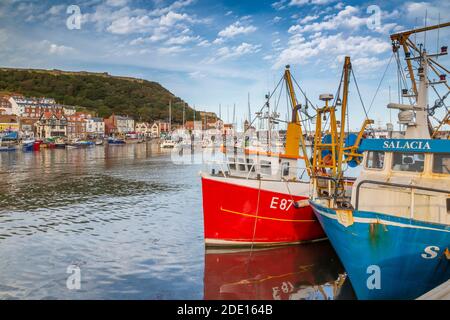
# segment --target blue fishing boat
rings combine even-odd
[[[127,143],[125,141],[121,139],[115,138],[110,137],[109,139],[108,137],[108,144],[113,145],[123,145]]]
[[[427,73],[433,57],[446,54],[446,47],[440,54],[430,55],[422,49],[406,55],[408,65],[413,61],[418,61],[418,68],[406,68],[411,71],[412,93],[404,92],[414,103],[410,105],[390,103],[387,108],[399,109],[399,123],[406,128],[404,134],[386,139],[364,139],[357,152],[362,155],[363,169],[352,187],[351,195],[344,193],[342,183],[342,170],[339,166],[334,174],[315,178],[313,196],[309,202],[347,272],[358,299],[415,299],[450,279],[450,140],[433,139],[442,124],[430,130],[428,99],[428,89],[431,84]],[[405,45],[409,35],[419,31],[415,30],[391,36],[394,52]],[[336,145],[337,151],[332,155],[340,166],[346,161],[344,152],[339,151],[342,147]],[[415,82],[415,69],[419,80],[418,87]],[[438,83],[447,83],[442,76]],[[442,105],[442,98],[435,105]],[[346,133],[341,131],[341,137]]]
[[[34,148],[35,140],[25,140],[27,141],[23,141],[22,146],[22,150],[25,152],[29,152],[34,150]]]

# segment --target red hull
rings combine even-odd
[[[292,192],[292,196],[287,192],[282,192],[285,187],[285,182],[274,182],[268,183],[260,189],[254,180],[245,185],[246,181],[237,183],[235,179],[202,177],[204,223],[205,241],[207,245],[222,245],[226,246],[249,245],[273,245],[297,243],[322,239],[326,237],[310,206],[296,208],[293,201],[308,200],[307,196],[301,196],[296,192]]]

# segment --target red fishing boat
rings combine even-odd
[[[205,242],[207,246],[266,246],[306,242],[324,239],[325,235],[308,202],[310,186],[309,182],[310,162],[308,158],[300,155],[300,146],[303,156],[307,154],[302,126],[301,111],[305,114],[305,110],[297,102],[288,65],[283,78],[289,97],[292,110],[292,120],[288,123],[285,143],[279,152],[273,151],[270,135],[272,123],[276,121],[270,112],[269,95],[264,108],[269,109],[258,114],[266,114],[269,136],[267,140],[267,148],[244,148],[240,150],[233,147],[228,150],[223,149],[226,160],[207,173],[202,173],[202,181]]]

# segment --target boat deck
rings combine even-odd
[[[448,280],[448,281],[439,286],[422,296],[416,299],[419,300],[450,300],[450,280]]]

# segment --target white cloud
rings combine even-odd
[[[112,33],[117,34],[126,34],[140,32],[149,31],[155,25],[155,21],[149,18],[148,16],[132,17],[125,16],[113,21],[107,28],[106,30]]]
[[[336,30],[340,28],[347,28],[355,30],[367,24],[367,18],[357,16],[360,10],[356,7],[351,6],[347,6],[342,10],[337,13],[337,14],[326,17],[320,22],[317,22],[310,24],[302,26],[298,25],[291,26],[289,30],[290,33],[301,32],[316,32],[326,30]]]
[[[166,7],[154,9],[154,10],[150,12],[150,14],[156,16],[160,16],[174,10],[178,10],[190,5],[194,3],[196,1],[194,0],[179,0]]]
[[[169,55],[174,55],[182,52],[187,51],[187,49],[180,46],[172,46],[170,47],[162,47],[158,49],[158,51],[160,54]]]
[[[53,55],[64,55],[69,54],[75,52],[75,49],[71,47],[63,45],[59,45],[51,42],[47,40],[45,40],[41,42],[40,46],[42,46],[49,53]]]
[[[276,10],[281,10],[285,8],[286,8],[286,6],[287,0],[279,0],[281,1],[274,2],[271,6]]]
[[[170,27],[175,25],[178,22],[183,21],[194,22],[194,19],[193,19],[188,15],[184,13],[182,14],[170,11],[165,15],[163,15],[160,19],[160,25],[166,26]]]
[[[177,36],[179,37],[174,37],[169,39],[166,43],[168,45],[181,45],[196,41],[197,41],[201,38],[198,36]]]
[[[299,23],[301,24],[305,24],[312,21],[316,20],[320,17],[317,15],[309,15],[305,17],[301,19],[300,19]]]
[[[213,42],[213,44],[219,45],[224,43],[226,41],[222,38],[216,38]]]
[[[218,60],[225,60],[227,59],[240,57],[246,55],[253,54],[259,52],[261,49],[261,45],[250,44],[245,42],[244,42],[240,44],[240,45],[232,47],[224,47],[220,48],[217,52],[217,56]]]
[[[67,6],[63,5],[53,5],[48,11],[49,14],[52,15],[57,15],[61,14],[65,10]]]
[[[195,71],[190,73],[189,72],[189,77],[193,79],[202,79],[206,77],[207,75],[204,73],[200,71]]]
[[[252,25],[245,26],[240,22],[238,21],[227,27],[218,33],[219,37],[224,38],[232,38],[238,35],[243,34],[248,34],[256,31],[257,29],[256,27]]]
[[[335,1],[336,0],[291,0],[289,4],[289,6],[299,6],[311,4],[312,5],[321,5],[328,4]]]
[[[207,40],[203,40],[199,42],[198,45],[198,46],[203,47],[207,47],[211,46],[211,43]]]
[[[281,21],[282,19],[282,17],[278,16],[276,16],[271,20],[275,23],[277,23]]]
[[[107,0],[105,4],[111,6],[116,7],[121,6],[125,6],[127,4],[128,0]]]
[[[315,57],[323,59],[335,56],[349,55],[354,59],[362,58],[380,54],[390,50],[391,46],[389,42],[369,36],[353,36],[345,37],[342,33],[333,35],[318,36],[307,41],[301,34],[296,34],[292,36],[288,43],[288,47],[281,52],[274,65],[274,69],[287,64],[305,64],[309,62],[310,58]],[[326,55],[321,54],[326,53]]]

